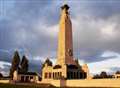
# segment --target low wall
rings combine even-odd
[[[69,87],[109,87],[107,88],[112,87],[116,87],[120,88],[120,79],[88,79],[84,80],[51,80],[50,84],[51,84],[57,87],[66,87],[64,86]]]
[[[53,86],[60,87],[60,80],[52,80],[54,79],[48,80],[50,79],[46,80],[45,79],[41,81],[37,81],[38,84],[52,84]]]
[[[0,80],[0,83],[9,83],[9,80]]]
[[[120,79],[89,79],[81,80],[83,79],[79,80],[47,80],[37,82],[39,83],[44,83],[42,84],[48,83],[54,85],[52,86],[61,87],[97,87],[95,88],[100,87],[105,87],[109,88],[112,87],[116,87],[120,88]]]
[[[66,86],[69,87],[119,87],[120,88],[120,79],[93,79],[89,80],[67,80],[66,82]]]
[[[51,84],[57,87],[60,87],[60,80],[55,80],[51,81]]]
[[[53,85],[57,87],[65,87],[63,86],[72,87],[109,87],[107,88],[112,87],[116,87],[120,88],[120,79],[87,79],[85,80],[51,80],[47,81],[46,79],[46,82],[45,81],[37,82],[40,83],[45,83],[47,82]],[[0,80],[0,83],[9,83],[9,80]]]

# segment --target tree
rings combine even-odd
[[[107,73],[104,71],[100,73],[100,77],[103,78],[107,78]]]
[[[101,77],[99,76],[101,75],[97,74],[95,75],[94,75],[93,79],[99,79]]]
[[[3,76],[1,72],[0,74],[0,78],[3,78]]]
[[[28,61],[25,55],[22,57],[22,60],[20,64],[20,72],[24,73],[28,72],[28,68],[29,64],[28,66]]]
[[[15,51],[14,54],[12,61],[12,64],[10,69],[10,73],[9,74],[11,78],[13,78],[13,74],[15,70],[18,70],[19,65],[20,61],[20,57],[18,51]]]
[[[116,71],[116,74],[120,74],[120,71]]]

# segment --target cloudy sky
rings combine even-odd
[[[6,75],[8,74],[10,66],[14,51],[17,50],[20,52],[21,58],[24,53],[27,57],[28,57],[30,66],[29,70],[40,72],[40,67],[42,62],[48,57],[55,63],[56,54],[57,48],[57,41],[59,28],[60,8],[64,1],[62,0],[0,0],[0,72]],[[116,70],[120,70],[120,15],[120,1],[118,0],[66,0],[66,1],[70,7],[70,12],[72,23],[73,28],[74,50],[74,56],[75,58],[79,58],[79,61],[81,65],[85,63],[87,63],[89,67],[90,71],[90,73],[95,74],[104,71],[111,73],[115,72]]]

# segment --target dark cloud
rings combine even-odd
[[[102,53],[107,51],[111,51],[115,52],[120,53],[120,49],[119,48],[120,42],[118,41],[120,36],[119,37],[120,30],[119,30],[120,28],[119,23],[120,25],[119,19],[120,19],[119,15],[115,15],[113,16],[112,16],[105,20],[104,19],[100,19],[94,20],[91,16],[87,17],[86,16],[80,17],[78,16],[73,22],[74,39],[74,46],[75,51],[79,52],[79,58],[81,58],[87,62],[98,61],[98,60],[102,60],[104,59],[100,58]],[[91,57],[90,58],[92,59],[85,59],[87,58]],[[81,56],[85,56],[84,58]]]
[[[120,71],[120,67],[113,67],[109,69],[111,70],[111,71],[115,73],[116,71]]]
[[[11,62],[12,56],[13,55],[9,52],[4,50],[0,50],[0,61],[2,61]]]
[[[1,73],[5,76],[7,76],[9,74],[10,64],[9,62],[4,61],[0,61],[1,66],[0,67],[0,73]]]
[[[96,16],[94,17],[99,18],[100,17],[101,18],[102,16],[103,19],[107,19],[106,18],[116,14],[120,14],[120,10],[119,12],[120,6],[119,7],[120,3],[120,2],[116,0],[102,0],[98,1],[93,1],[93,3],[90,3],[90,1],[88,7],[90,8],[88,9],[91,15]]]
[[[40,73],[41,73],[41,69],[42,65],[40,61],[38,64],[28,63],[30,64],[29,67],[29,71]]]

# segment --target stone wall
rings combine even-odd
[[[60,80],[55,80],[51,81],[51,84],[57,87],[60,87]]]
[[[65,80],[67,81],[63,80],[53,80],[52,79],[51,84],[57,87],[61,87],[60,86],[62,87],[64,86],[71,87],[116,87],[120,88],[120,79],[93,79],[89,80],[85,79],[87,80]]]
[[[88,79],[84,80],[50,80],[49,82],[47,81],[49,83],[57,87],[67,86],[68,87],[109,87],[107,88],[112,87],[116,87],[120,88],[120,79],[93,79],[89,80]],[[9,83],[9,80],[0,80],[0,83]],[[45,80],[44,82],[40,82],[40,81],[37,83],[45,83]]]
[[[120,79],[94,79],[90,80],[68,80],[67,79],[66,86],[70,87],[68,86],[73,87],[71,86],[76,87],[119,87],[120,88]]]
[[[9,83],[9,80],[0,80],[0,83]]]

